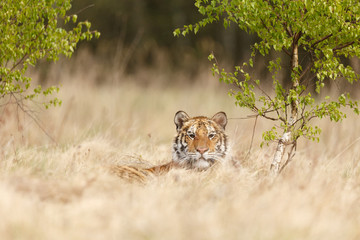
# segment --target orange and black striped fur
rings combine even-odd
[[[141,168],[130,166],[114,166],[111,168],[112,172],[123,178],[131,180],[136,179],[142,181],[146,179],[150,175],[160,175],[168,172],[174,168],[179,168],[205,170],[218,162],[222,162],[227,155],[228,149],[227,137],[225,133],[225,127],[227,123],[227,118],[225,112],[218,112],[211,118],[200,116],[191,118],[183,111],[178,111],[175,115],[174,122],[176,126],[177,134],[174,140],[172,150],[172,161],[162,165],[149,168]]]
[[[121,178],[124,179],[131,181],[138,181],[143,182],[150,176],[158,176],[164,174],[168,172],[172,169],[177,167],[175,163],[171,161],[171,162],[162,165],[156,166],[149,168],[142,168],[133,166],[117,165],[111,167],[111,172],[115,174]]]

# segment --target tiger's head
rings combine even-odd
[[[227,153],[228,148],[227,141],[227,137],[224,131],[227,123],[227,115],[223,112],[218,112],[211,118],[202,116],[190,118],[184,111],[178,111],[175,115],[174,121],[176,126],[177,134],[174,140],[173,149],[173,161],[177,164],[184,167],[192,169],[194,168],[202,170],[208,168],[217,162],[223,160]]]

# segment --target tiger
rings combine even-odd
[[[136,179],[142,181],[146,179],[148,175],[158,175],[166,173],[175,168],[179,168],[199,170],[201,171],[206,170],[215,164],[224,161],[228,153],[228,138],[225,132],[225,128],[228,121],[225,112],[219,112],[210,118],[204,116],[190,117],[185,111],[179,111],[175,113],[174,121],[177,133],[173,141],[172,148],[172,161],[165,164],[148,168],[140,168],[129,166],[112,166],[112,172],[117,174],[118,176],[129,179]]]

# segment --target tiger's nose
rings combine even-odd
[[[209,148],[207,147],[197,147],[196,149],[200,154],[204,154],[205,152],[209,150]]]

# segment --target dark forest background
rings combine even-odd
[[[173,30],[187,24],[194,23],[201,18],[192,0],[185,1],[179,0],[165,1],[160,0],[74,0],[70,14],[77,14],[79,20],[90,20],[93,29],[100,31],[101,37],[90,42],[81,42],[77,50],[87,48],[103,65],[111,65],[117,62],[124,73],[129,74],[136,72],[139,68],[148,67],[166,66],[167,71],[185,71],[195,76],[204,64],[210,67],[211,63],[207,60],[207,56],[213,51],[220,62],[232,65],[240,62],[243,58],[247,59],[250,53],[249,46],[253,40],[254,36],[250,36],[234,26],[227,29],[219,22],[199,31],[196,35],[192,34],[186,37],[174,37]],[[76,51],[75,56],[80,52]]]
[[[87,42],[81,42],[70,61],[63,61],[75,71],[85,72],[92,68],[95,75],[96,82],[100,84],[108,80],[103,77],[109,73],[117,72],[111,81],[122,81],[123,76],[137,74],[145,69],[153,71],[157,75],[160,71],[167,83],[178,81],[174,76],[180,72],[187,75],[180,80],[192,82],[200,72],[209,71],[212,65],[207,58],[209,54],[213,52],[221,66],[231,71],[233,66],[248,60],[250,53],[250,45],[256,40],[256,36],[243,32],[233,24],[225,30],[221,21],[208,26],[200,31],[195,35],[191,33],[185,37],[174,37],[173,32],[176,28],[180,28],[185,25],[197,22],[202,16],[194,5],[194,0],[173,0],[169,1],[161,0],[73,0],[69,14],[77,14],[80,21],[89,20],[92,25],[92,29],[98,30],[101,34],[100,38]],[[252,71],[257,78],[264,79],[269,79],[269,87],[271,83],[271,77],[266,68],[266,59],[257,56],[255,67]],[[41,72],[40,80],[45,82],[48,78],[48,62],[40,66]],[[356,71],[360,72],[360,60],[351,58],[346,64],[351,64]],[[140,82],[147,82],[146,77],[137,77],[136,80]],[[290,64],[290,60],[281,63],[284,65]],[[335,83],[335,87],[339,89],[340,83]],[[285,76],[290,73],[284,72]]]

